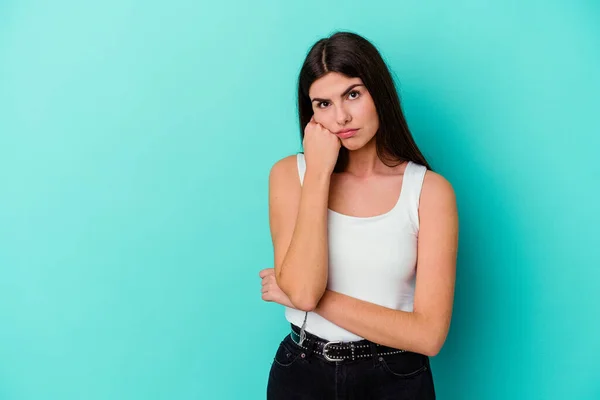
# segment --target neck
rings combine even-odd
[[[367,177],[375,174],[388,168],[379,158],[376,151],[375,140],[373,140],[358,150],[348,151],[348,163],[345,172],[349,173],[358,177]]]

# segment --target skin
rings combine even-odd
[[[451,321],[455,283],[458,236],[458,215],[454,190],[449,182],[439,174],[428,170],[425,175],[419,205],[419,232],[415,295],[413,311],[407,312],[387,308],[326,289],[320,291],[318,301],[309,307],[297,307],[286,293],[298,293],[291,289],[282,290],[275,273],[288,248],[301,203],[302,193],[294,154],[277,162],[277,173],[273,175],[271,185],[276,196],[272,196],[272,231],[276,255],[276,268],[267,268],[260,271],[262,300],[295,308],[313,311],[341,327],[374,342],[431,356],[437,355],[445,342]],[[329,73],[313,83],[308,94],[312,98],[329,99],[325,102],[313,102],[314,121],[331,134],[347,128],[359,128],[356,135],[347,139],[340,139],[341,145],[350,150],[348,167],[345,172],[327,175],[332,161],[313,168],[310,176],[308,160],[305,183],[318,182],[329,187],[327,199],[314,197],[316,203],[325,201],[328,208],[343,214],[364,217],[385,213],[393,207],[398,197],[407,162],[391,169],[380,161],[375,150],[376,133],[379,124],[373,100],[364,86],[359,86],[344,94],[351,85],[363,83],[359,78],[350,78],[337,73]],[[322,270],[318,278],[326,277]]]

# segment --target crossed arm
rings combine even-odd
[[[419,230],[414,304],[412,313],[384,307],[335,292],[326,290],[314,311],[336,325],[374,342],[431,356],[437,355],[446,339],[449,330],[453,304],[458,238],[458,218],[454,193],[450,184],[439,175],[428,171],[424,180],[419,208],[420,226]]]
[[[452,313],[455,282],[458,239],[458,216],[455,196],[452,186],[442,176],[431,171],[427,171],[422,188],[419,207],[419,230],[417,256],[415,293],[412,313],[384,307],[339,293],[324,289],[315,306],[304,310],[313,311],[342,328],[374,342],[431,356],[438,354],[448,334]]]

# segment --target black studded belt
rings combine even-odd
[[[356,360],[374,356],[374,351],[379,356],[403,353],[407,351],[378,344],[365,339],[358,341],[345,342],[339,341],[328,341],[310,333],[305,331],[306,337],[303,343],[300,345],[300,328],[291,323],[292,330],[290,334],[291,339],[299,346],[307,350],[312,346],[312,351],[316,354],[321,356],[328,361],[335,361]]]

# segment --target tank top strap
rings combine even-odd
[[[419,230],[419,222],[418,211],[421,191],[425,175],[427,168],[420,164],[410,161],[409,162],[405,169],[403,181],[404,180],[402,189],[404,192],[402,195],[404,198],[410,220],[416,232]]]
[[[306,165],[305,158],[303,153],[297,153],[297,162],[299,177],[301,185],[303,184],[304,177],[306,169]]]

